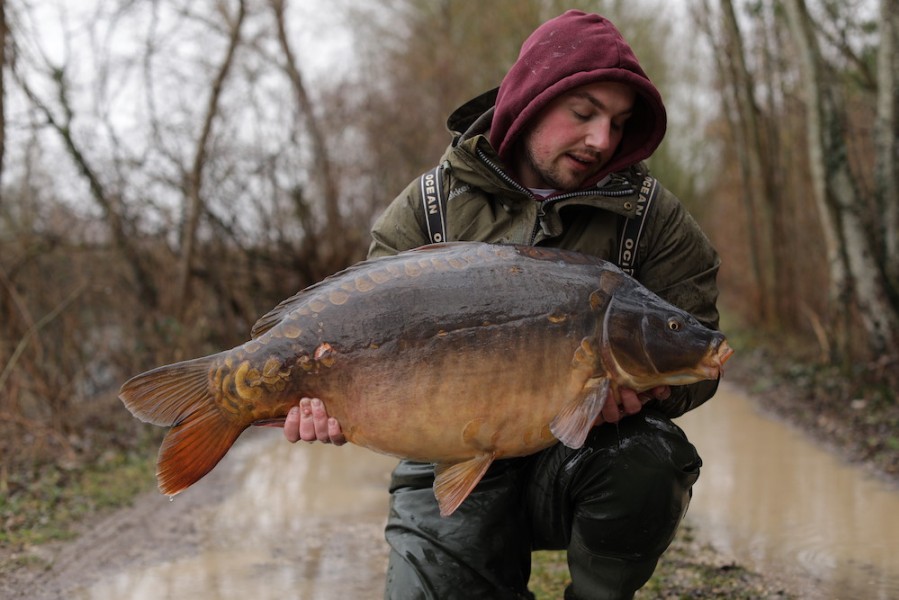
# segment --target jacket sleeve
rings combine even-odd
[[[424,222],[424,212],[421,205],[420,181],[416,179],[409,184],[403,192],[394,199],[376,221],[371,230],[372,241],[368,253],[368,258],[376,258],[391,255],[429,243]]]
[[[718,289],[716,281],[721,259],[694,219],[673,194],[662,189],[647,234],[641,242],[643,258],[636,276],[643,284],[667,301],[690,313],[707,327],[718,329],[719,315],[717,308]],[[671,398],[661,402],[653,401],[649,404],[673,418],[697,407],[713,396],[719,381],[703,381],[690,385],[673,387]]]

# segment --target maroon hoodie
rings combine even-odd
[[[666,130],[666,113],[660,94],[640,66],[633,51],[612,23],[599,15],[570,10],[536,28],[523,44],[518,59],[502,81],[498,94],[490,134],[490,142],[505,162],[510,165],[515,145],[534,117],[556,97],[576,87],[600,81],[611,81],[628,84],[637,91],[637,99],[632,116],[626,123],[624,135],[616,153],[597,176],[585,184],[591,187],[610,173],[630,166],[649,157],[661,142]]]

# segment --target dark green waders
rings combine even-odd
[[[660,413],[649,409],[615,424],[594,428],[583,447],[576,451],[559,444],[530,457],[498,461],[455,513],[447,518],[441,517],[432,491],[433,471],[431,465],[402,461],[393,474],[391,508],[385,534],[391,548],[385,597],[391,600],[517,599],[534,597],[527,591],[531,550],[566,549],[572,581],[565,594],[567,599],[590,600],[630,598],[650,577],[662,552],[668,547],[689,504],[691,489],[699,474],[701,460],[681,429]]]

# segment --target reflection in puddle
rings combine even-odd
[[[677,420],[705,460],[688,515],[702,536],[746,566],[759,572],[777,574],[812,598],[899,598],[899,492],[847,465],[812,443],[801,433],[780,422],[759,416],[746,396],[725,383],[714,400]]]
[[[387,511],[389,472],[397,461],[354,446],[290,445],[274,429],[246,433],[217,468],[230,489],[224,500],[201,510],[188,535],[190,542],[165,547],[166,563],[154,558],[125,571],[111,573],[91,587],[76,589],[66,596],[78,600],[196,600],[377,598],[382,596],[388,549],[382,533]],[[899,597],[899,493],[845,465],[786,425],[758,416],[746,396],[726,383],[712,402],[678,420],[706,461],[687,517],[696,525],[698,534],[748,568],[784,579],[803,598],[882,599]],[[221,485],[206,478],[197,485]],[[181,495],[170,506],[177,512]],[[198,493],[196,485],[183,494]]]
[[[381,596],[388,549],[382,533],[387,511],[389,473],[397,461],[351,445],[338,448],[321,444],[294,446],[283,441],[279,432],[254,430],[245,434],[217,469],[231,469],[227,478],[236,482],[235,491],[203,513],[196,527],[200,535],[199,549],[172,548],[171,562],[158,563],[111,575],[89,588],[77,590],[69,597],[86,600],[179,600],[183,599],[216,600],[300,598],[306,600],[330,600],[334,598],[372,598]],[[178,507],[178,496],[171,505]]]

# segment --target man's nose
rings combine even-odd
[[[600,152],[604,152],[610,149],[611,143],[611,122],[607,119],[598,119],[590,124],[585,137],[585,144],[590,148]]]

